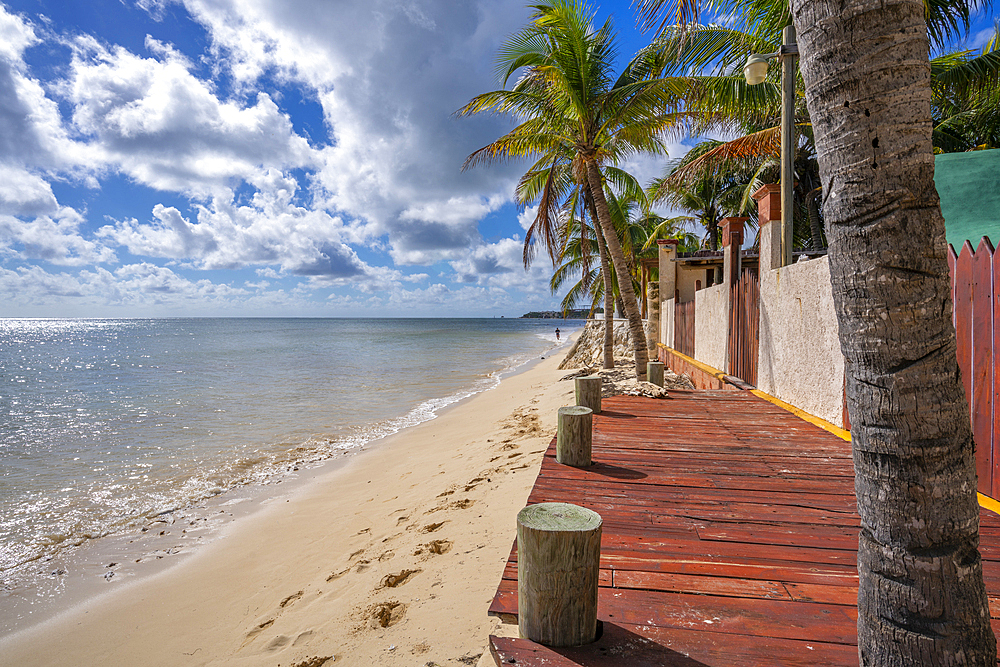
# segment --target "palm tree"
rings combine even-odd
[[[781,28],[788,22],[787,5],[758,3],[733,26],[667,25],[647,51],[651,59],[658,60],[663,72],[686,79],[689,87],[682,106],[676,111],[677,131],[737,133],[737,137],[729,141],[706,140],[698,144],[661,183],[678,191],[698,189],[704,179],[737,176],[746,179],[744,200],[761,184],[778,180],[780,78],[775,67],[757,95],[750,95],[739,69],[749,52],[777,51]],[[936,153],[995,147],[1000,139],[1000,53],[996,36],[978,56],[969,51],[946,53],[931,59]],[[794,164],[795,180],[794,242],[799,247],[825,248],[820,201],[821,190],[812,132],[801,77],[796,77],[796,123],[798,143]],[[929,6],[927,12],[941,11]]]
[[[498,69],[503,86],[519,71],[520,77],[511,90],[502,89],[477,96],[458,112],[463,115],[489,111],[513,116],[521,123],[505,136],[470,155],[464,167],[532,155],[550,159],[554,165],[569,159],[573,175],[587,183],[610,259],[615,268],[633,342],[637,378],[645,379],[647,356],[644,329],[623,251],[614,230],[605,195],[606,167],[639,152],[662,154],[666,151],[658,135],[668,120],[658,111],[673,99],[674,92],[661,81],[649,79],[643,62],[632,62],[616,80],[613,76],[615,36],[610,20],[598,28],[593,25],[590,7],[566,0],[551,0],[535,5],[530,24],[507,40],[500,50]]]
[[[832,184],[824,206],[830,243],[829,264],[847,376],[847,400],[852,429],[858,510],[860,515],[858,624],[859,656],[861,665],[996,665],[996,640],[992,632],[979,552],[975,460],[969,414],[958,372],[943,221],[933,180],[932,101],[928,39],[938,42],[969,25],[970,2],[901,0],[870,4],[864,0],[790,0],[791,17],[797,30],[801,72],[823,183]],[[666,0],[643,0],[647,21],[666,5]],[[696,0],[683,0],[678,11],[686,21]],[[736,0],[721,0],[715,7],[736,8]],[[763,0],[749,0],[738,7],[759,7]]]
[[[753,174],[738,167],[729,170],[692,168],[691,164],[699,162],[703,155],[712,151],[723,142],[706,140],[691,149],[683,158],[669,163],[664,176],[653,181],[649,187],[654,200],[691,212],[695,220],[706,229],[708,246],[713,252],[719,248],[719,224],[723,217],[744,215],[751,205],[750,198],[746,195],[748,179],[753,180]]]
[[[544,155],[521,178],[516,189],[516,199],[520,205],[525,206],[538,202],[536,217],[526,232],[523,254],[524,266],[528,269],[540,245],[546,247],[556,273],[561,273],[559,264],[569,244],[580,252],[578,260],[570,263],[581,272],[582,289],[586,288],[593,277],[590,267],[590,259],[593,255],[593,244],[588,242],[589,235],[593,234],[600,260],[600,276],[604,283],[603,290],[596,290],[605,296],[605,315],[603,368],[614,368],[612,319],[617,292],[613,287],[614,275],[588,181],[573,171],[573,153],[566,146],[556,145],[554,155]],[[641,187],[633,176],[615,167],[605,166],[604,174],[627,192],[641,192]],[[585,220],[588,215],[594,224],[587,225]],[[561,276],[558,282],[560,286],[565,278]],[[563,310],[569,308],[564,299]],[[552,286],[553,293],[559,288]]]
[[[996,148],[1000,146],[1000,32],[996,32],[979,55],[967,50],[942,55],[932,60],[932,109],[934,128],[934,144],[936,152],[949,152]]]

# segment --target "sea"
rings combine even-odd
[[[24,618],[43,598],[51,608],[72,574],[73,553],[106,540],[147,533],[182,519],[194,531],[210,503],[217,509],[238,489],[264,488],[300,471],[355,452],[375,440],[429,420],[450,405],[497,385],[502,377],[565,346],[566,335],[584,326],[582,321],[523,319],[0,319],[0,635],[23,625]],[[100,573],[109,581],[116,569]]]

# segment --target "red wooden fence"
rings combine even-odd
[[[675,303],[674,334],[674,349],[690,357],[694,357],[695,343],[694,337],[695,331],[695,300],[683,303]]]
[[[740,278],[730,289],[730,321],[728,346],[730,363],[728,373],[756,387],[759,334],[759,283],[757,272],[751,269],[744,269]]]
[[[967,240],[957,256],[949,245],[949,260],[954,308],[953,315],[957,338],[957,355],[963,383],[969,403],[976,450],[979,491],[993,498],[1000,494],[1000,382],[996,377],[1000,368],[1000,259],[989,239],[984,237],[975,251]]]

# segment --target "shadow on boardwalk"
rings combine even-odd
[[[600,640],[584,647],[549,649],[524,639],[490,637],[491,650],[498,665],[613,666],[856,665],[857,526],[851,444],[745,391],[672,391],[667,401],[623,396],[604,400],[604,413],[594,416],[593,467],[578,469],[556,464],[553,439],[528,502],[569,502],[595,510],[604,518],[598,611],[604,629]],[[1000,515],[981,511],[981,552],[994,620],[1000,610]],[[517,555],[515,546],[489,612],[515,624],[517,612]]]

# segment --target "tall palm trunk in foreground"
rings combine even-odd
[[[991,628],[978,545],[978,515],[974,450],[968,409],[957,367],[943,220],[934,183],[927,29],[921,0],[792,0],[803,78],[818,151],[830,251],[830,267],[842,349],[847,365],[847,396],[852,432],[858,508],[862,522],[859,543],[859,650],[861,665],[996,665],[996,642]]]

